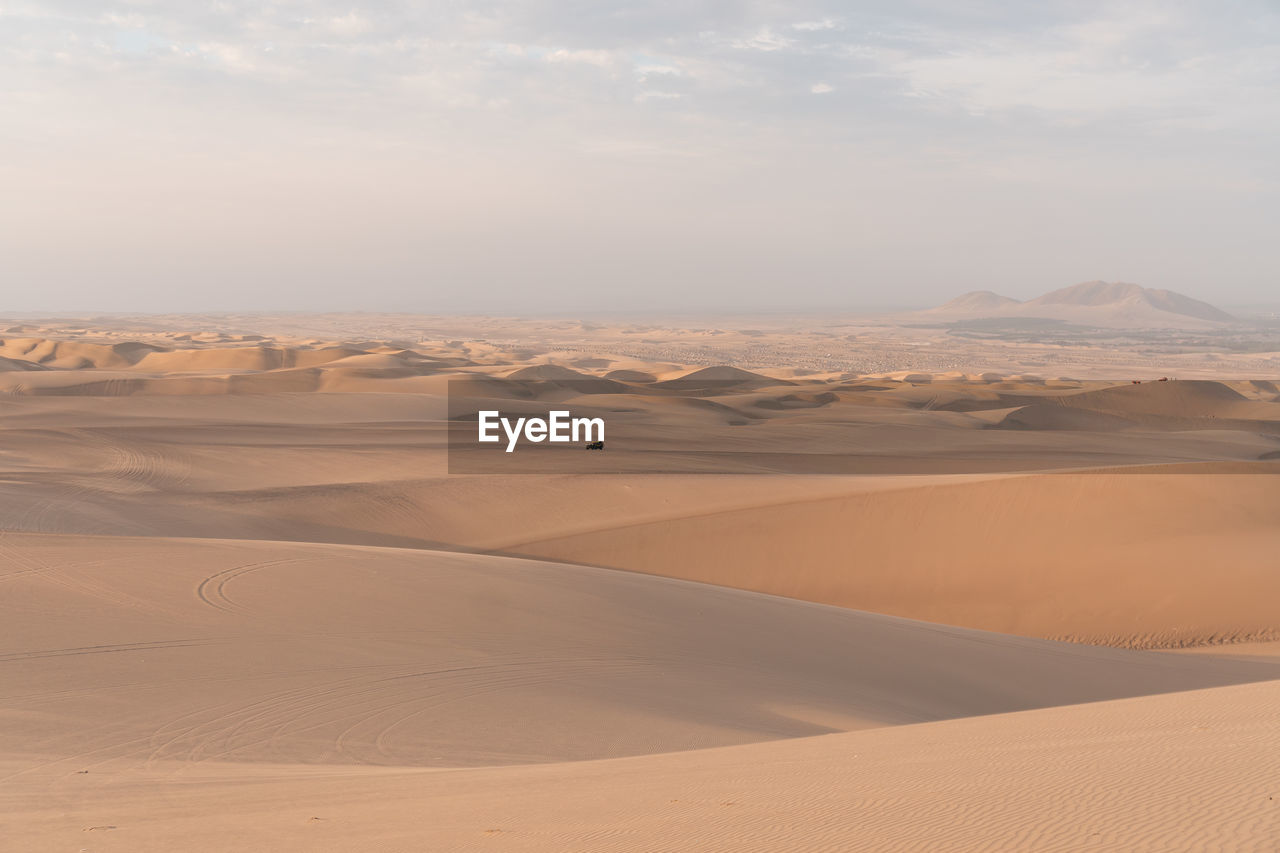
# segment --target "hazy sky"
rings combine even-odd
[[[932,303],[978,287],[1022,297],[1097,277],[1165,287],[1224,304],[1280,299],[1280,4],[1273,0],[1178,3],[885,0],[858,3],[599,0],[393,3],[0,0],[0,310],[331,310],[479,311],[851,307]]]

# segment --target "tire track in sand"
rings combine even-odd
[[[268,568],[289,564],[303,562],[308,558],[285,558],[274,560],[262,561],[243,564],[217,572],[203,579],[197,586],[195,592],[198,599],[210,607],[228,613],[242,613],[245,609],[226,594],[226,586],[232,581],[244,575]]]

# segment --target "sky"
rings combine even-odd
[[[728,2],[724,0],[491,0],[408,3],[0,0],[0,311],[376,311],[514,313],[577,311],[769,311],[924,306],[979,288],[1023,299],[1079,281],[1103,279],[1171,289],[1227,306],[1280,299],[1280,4],[1274,2],[986,2],[982,0],[869,0],[865,2]]]

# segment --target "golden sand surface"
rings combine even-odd
[[[0,848],[28,851],[293,850],[1273,850],[1280,839],[1276,704],[1280,602],[1280,361],[1260,351],[1153,353],[1136,339],[1117,347],[961,340],[935,329],[835,320],[820,329],[734,317],[718,323],[251,315],[8,321],[0,346]],[[460,473],[451,437],[483,408],[531,411],[549,404],[605,418],[611,429],[604,454],[562,453],[541,473]]]

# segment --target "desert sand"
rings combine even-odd
[[[1064,347],[1053,371],[1030,372],[1016,344],[942,341],[929,330],[863,328],[841,335],[954,346],[933,369],[817,369],[812,339],[781,329],[660,327],[460,319],[356,318],[131,318],[11,322],[0,356],[0,835],[16,850],[367,850],[1274,849],[1280,838],[1276,772],[1280,524],[1280,389],[1264,355],[1175,355]],[[488,405],[531,411],[552,403],[609,418],[606,453],[543,454],[531,472],[465,473],[449,438]]]
[[[1265,683],[740,746],[600,761],[438,771],[260,765],[208,765],[183,774],[184,765],[116,773],[106,785],[88,773],[74,777],[25,814],[13,838],[28,849],[135,851],[250,849],[330,851],[496,850],[904,850],[1273,850],[1280,823],[1275,806],[1276,683]]]

